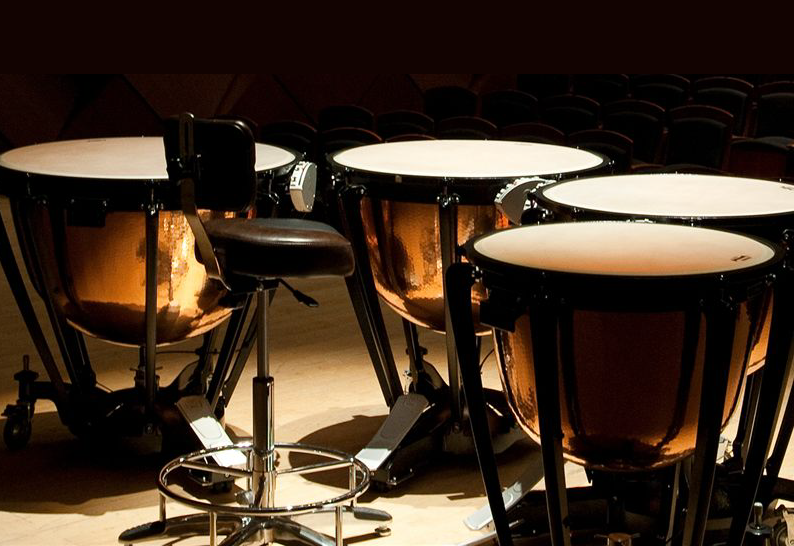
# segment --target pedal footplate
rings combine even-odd
[[[391,410],[389,415],[371,441],[355,457],[361,461],[373,472],[379,468],[397,448],[425,410],[429,407],[429,402],[424,396],[416,393],[409,393],[399,397]]]
[[[509,510],[523,498],[543,477],[542,460],[534,461],[533,459],[513,484],[503,490],[502,495],[506,510]],[[489,504],[486,504],[464,520],[465,525],[470,529],[475,530],[480,530],[491,525],[493,520]]]
[[[202,444],[205,449],[219,447],[233,444],[231,439],[213,413],[209,404],[203,395],[184,396],[176,402],[176,406]],[[241,468],[247,464],[247,457],[238,450],[229,450],[213,454],[212,457],[218,465]]]

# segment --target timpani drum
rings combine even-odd
[[[360,214],[376,290],[387,304],[402,317],[418,325],[442,332],[446,330],[445,323],[442,272],[441,224],[439,203],[447,199],[454,201],[456,211],[456,241],[462,243],[477,235],[507,226],[509,220],[498,213],[493,203],[498,192],[518,178],[540,176],[559,180],[587,174],[594,175],[610,171],[611,163],[601,155],[574,148],[523,142],[476,140],[421,140],[368,145],[337,152],[330,159],[335,174],[348,186],[362,186],[365,191]],[[485,296],[483,290],[475,290],[475,301]]]
[[[139,137],[60,141],[18,148],[0,155],[0,193],[9,196],[20,243],[29,274],[37,291],[49,294],[57,312],[78,330],[111,342],[141,346],[145,340],[145,288],[146,282],[145,208],[153,202],[162,210],[159,215],[157,290],[157,344],[177,342],[203,333],[217,325],[232,312],[224,303],[225,290],[210,280],[195,255],[193,234],[178,204],[178,198],[168,180],[162,138]],[[256,167],[261,182],[285,175],[298,158],[292,152],[273,146],[256,144]],[[204,219],[224,213],[202,210]]]
[[[466,244],[466,257],[480,272],[489,296],[482,304],[482,315],[503,328],[494,330],[500,372],[508,402],[518,422],[532,438],[540,439],[539,426],[545,415],[536,386],[536,366],[558,376],[563,453],[569,459],[592,468],[610,470],[649,470],[675,462],[694,452],[698,430],[701,393],[716,388],[715,370],[727,375],[725,397],[716,401],[723,427],[736,408],[750,358],[752,335],[761,319],[757,301],[767,298],[776,272],[782,267],[782,249],[759,238],[706,228],[635,222],[578,222],[515,227],[479,237]],[[717,319],[714,309],[728,301],[728,319]],[[725,355],[715,368],[710,355]]]
[[[691,174],[639,174],[592,178],[560,183],[556,182],[538,187],[532,193],[532,198],[540,208],[550,212],[552,221],[601,220],[622,218],[715,227],[760,236],[773,241],[781,241],[785,229],[794,227],[794,185],[779,182],[746,178]],[[766,353],[771,317],[771,301],[760,302],[767,318],[758,333],[748,373],[752,373],[762,366]]]

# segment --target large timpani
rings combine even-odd
[[[583,179],[550,184],[536,188],[532,196],[540,207],[551,212],[553,221],[600,220],[624,218],[628,219],[716,227],[764,237],[773,241],[781,241],[784,230],[794,226],[794,185],[779,182],[747,178],[690,174],[641,174]],[[761,303],[768,318],[759,330],[750,366],[751,373],[763,365],[769,331],[771,301]]]
[[[142,345],[145,339],[145,205],[154,202],[164,209],[159,216],[157,289],[157,344],[172,343],[206,332],[226,318],[232,310],[222,302],[225,291],[207,278],[204,267],[196,260],[193,235],[178,205],[178,197],[169,183],[162,138],[139,137],[95,139],[53,142],[14,149],[0,155],[0,193],[10,197],[16,226],[29,274],[37,291],[49,294],[57,311],[74,327],[93,336],[121,344]],[[256,144],[256,168],[261,182],[284,174],[298,160],[292,152],[272,146]],[[205,219],[223,213],[203,211]]]
[[[551,145],[520,142],[475,140],[422,140],[368,145],[341,151],[332,156],[331,165],[347,186],[360,186],[366,189],[360,212],[365,234],[367,250],[377,291],[386,303],[400,315],[418,325],[440,331],[445,331],[439,201],[452,198],[456,206],[456,241],[462,243],[474,236],[508,225],[508,221],[498,213],[493,204],[495,195],[508,184],[520,178],[539,176],[556,179],[605,173],[611,164],[603,156],[583,150]],[[484,291],[477,290],[474,297],[478,300],[484,298]]]
[[[701,394],[718,385],[717,374],[727,373],[725,396],[717,401],[723,426],[736,408],[750,358],[753,334],[761,320],[758,302],[769,296],[771,277],[782,264],[782,249],[759,238],[705,228],[634,222],[576,222],[512,228],[474,239],[466,245],[466,256],[481,273],[490,298],[481,305],[490,318],[501,317],[504,329],[494,329],[499,367],[508,402],[520,425],[537,440],[544,411],[536,385],[536,367],[541,366],[558,376],[563,450],[567,458],[590,467],[611,470],[646,470],[670,464],[692,453],[697,437]],[[714,310],[727,300],[729,318],[719,323]],[[707,355],[725,354],[725,360],[707,364]],[[546,314],[535,310],[542,300]]]

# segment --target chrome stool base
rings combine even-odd
[[[387,512],[355,506],[355,500],[366,491],[370,480],[370,472],[366,465],[351,455],[340,451],[303,444],[288,443],[276,444],[273,452],[266,455],[258,455],[250,441],[231,445],[197,451],[174,459],[161,470],[158,479],[160,498],[160,519],[124,531],[119,537],[119,542],[127,545],[150,540],[209,536],[210,546],[234,546],[254,542],[269,544],[275,540],[290,539],[317,546],[339,546],[343,545],[342,528],[343,513],[352,514],[356,519],[378,522],[375,533],[382,537],[390,534],[389,524],[392,518]],[[273,458],[286,451],[307,454],[322,458],[322,462],[272,471],[267,488],[276,494],[276,477],[280,474],[304,474],[349,469],[349,488],[340,495],[307,503],[284,506],[262,506],[252,502],[252,481],[255,477],[257,465],[254,459]],[[233,478],[245,478],[247,482],[246,490],[237,497],[245,502],[239,505],[214,503],[191,496],[169,483],[169,475],[176,470],[195,470],[214,473]],[[335,520],[335,536],[331,537],[292,520],[290,516],[320,513],[333,512]],[[244,453],[248,462],[244,468],[230,467],[211,462],[213,455],[234,451]],[[201,513],[171,518],[166,517],[166,499],[201,511]],[[225,535],[224,541],[218,542],[218,535]]]

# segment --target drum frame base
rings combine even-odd
[[[572,543],[588,543],[587,538],[593,539],[591,543],[602,544],[598,538],[609,528],[607,522],[610,494],[599,485],[599,478],[595,476],[591,487],[568,488],[568,498],[570,505]],[[549,544],[548,525],[544,492],[540,490],[527,493],[509,509],[508,514],[514,535],[524,537],[529,541],[537,539],[539,544]],[[774,480],[764,477],[757,500],[767,507],[773,507],[777,500],[794,502],[794,481],[780,478]],[[655,544],[659,546],[669,543],[669,539],[658,534],[659,528],[654,529],[651,515],[629,510],[625,516],[633,531],[641,529],[645,537],[637,537],[636,544]],[[710,514],[703,543],[707,545],[725,544],[732,520],[730,510],[724,507],[720,512]],[[737,490],[740,484],[736,474],[729,467],[730,461],[718,466],[715,489],[730,495]],[[649,500],[647,493],[639,490],[623,499],[630,504]],[[681,520],[685,515],[681,506],[671,508],[671,517]],[[465,545],[483,544],[484,538],[495,538],[495,533],[490,533]],[[656,521],[661,524],[661,517]]]

